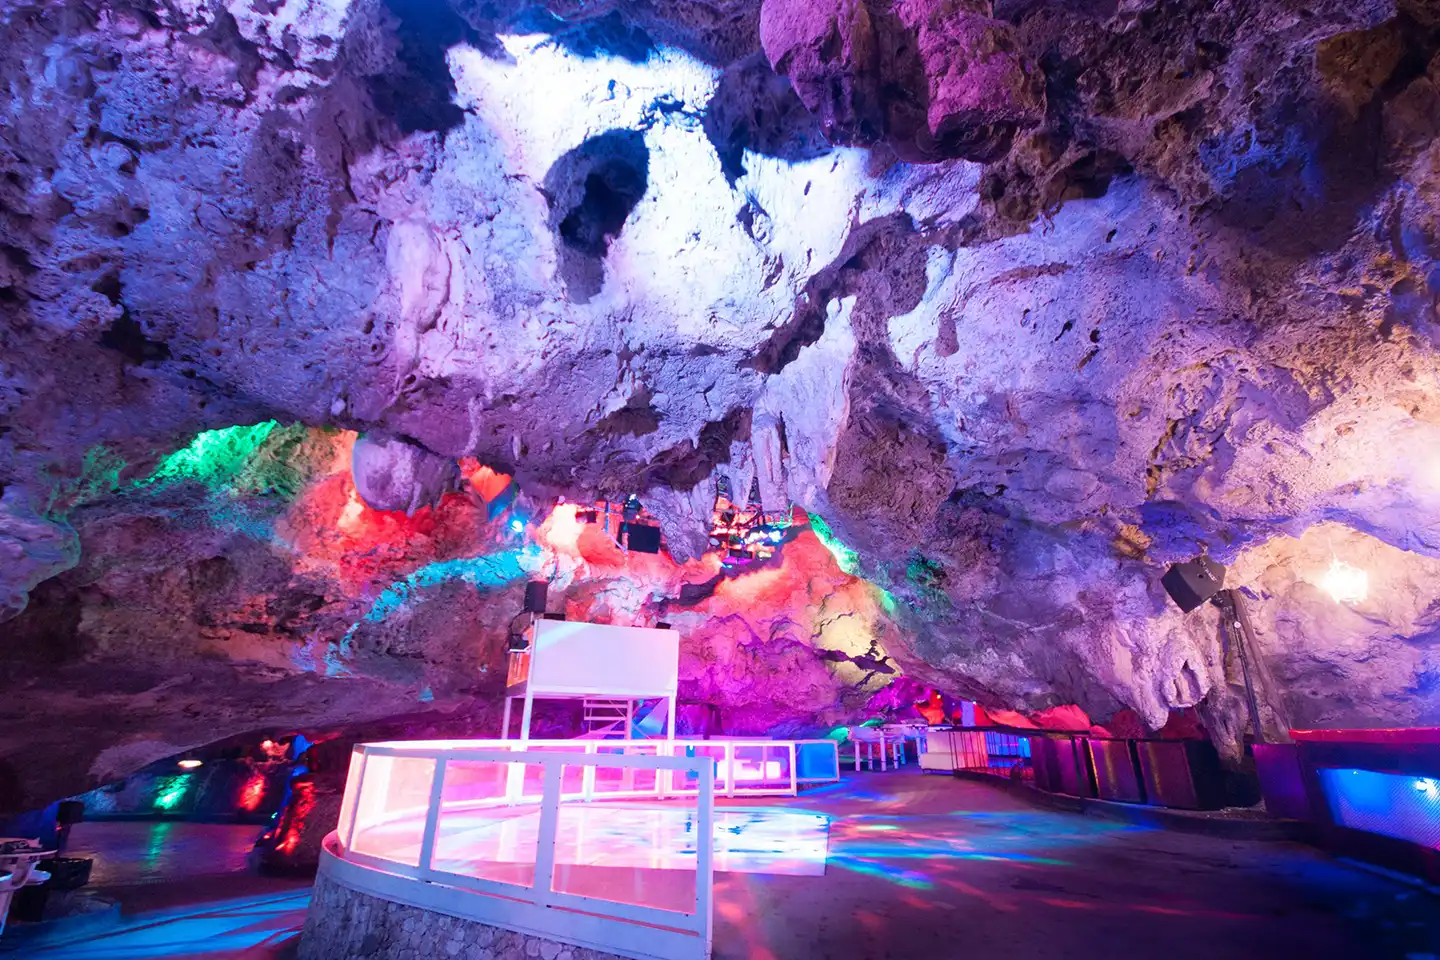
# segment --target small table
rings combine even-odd
[[[39,869],[37,865],[40,860],[54,856],[57,851],[44,849],[35,841],[22,838],[0,838],[0,934],[4,931],[5,922],[14,892],[24,886],[45,883],[50,877],[49,873]]]

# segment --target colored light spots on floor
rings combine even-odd
[[[1036,809],[988,785],[902,771],[848,775],[840,785],[767,804],[766,809],[822,814],[830,820],[828,865],[823,874],[716,871],[713,960],[929,958],[1011,956],[1050,960],[1094,960],[1157,956],[1172,960],[1253,960],[1292,955],[1319,960],[1432,955],[1440,921],[1424,893],[1332,860],[1305,846],[1213,838],[1096,821],[1093,817]],[[147,960],[167,958],[278,960],[292,956],[304,916],[304,891],[291,891],[245,870],[250,828],[171,821],[156,823],[78,823],[71,854],[96,858],[95,881],[106,895],[118,895],[126,911],[123,924],[70,945],[25,952],[38,960]],[[873,813],[891,804],[905,813]],[[737,808],[721,801],[716,814]]]

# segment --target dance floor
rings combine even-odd
[[[1314,960],[1440,958],[1440,912],[1425,891],[1362,871],[1303,846],[1175,833],[1035,807],[987,784],[902,771],[845,775],[842,783],[764,804],[767,812],[819,814],[828,820],[824,874],[804,876],[734,871],[716,873],[714,960],[782,960],[819,956],[837,960],[908,960],[919,957],[1048,960],[1112,960],[1116,957],[1176,960],[1258,960],[1294,956]],[[306,895],[292,884],[248,875],[227,850],[241,852],[252,829],[185,823],[82,823],[76,829],[74,848],[96,858],[96,873],[107,878],[99,893],[119,898],[128,914],[122,927],[69,942],[26,945],[24,960],[277,960],[293,958]],[[718,836],[735,850],[747,831],[725,820],[751,811],[727,803],[717,805]],[[688,875],[685,870],[656,870],[653,876],[674,881]],[[233,845],[221,835],[235,830]]]
[[[695,808],[691,804],[630,802],[565,804],[558,810],[553,887],[555,891],[684,912],[694,911],[696,886]],[[822,814],[773,808],[716,808],[714,864],[716,871],[814,877],[824,876],[830,819]],[[537,805],[443,811],[437,824],[432,868],[452,874],[526,886],[534,885],[540,814]],[[360,830],[352,842],[358,852],[413,865],[418,862],[420,824],[418,816]]]
[[[554,859],[557,865],[582,865],[694,872],[696,862],[694,806],[627,802],[608,804],[568,804],[560,806]],[[830,818],[820,814],[771,808],[733,808],[715,809],[715,870],[722,871],[810,876],[824,875]],[[433,866],[440,871],[497,879],[523,876],[526,869],[533,873],[540,818],[538,805],[442,812],[437,827]],[[361,830],[353,840],[357,851],[405,863],[418,862],[419,817]]]

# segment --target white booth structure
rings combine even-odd
[[[636,701],[658,699],[666,701],[664,738],[674,738],[680,635],[675,630],[541,619],[527,629],[528,649],[510,652],[505,699],[502,738],[509,739],[513,701],[523,700],[520,740],[528,742],[535,699],[580,699],[586,701],[588,720],[608,710],[603,719],[624,723],[624,739],[630,739]]]
[[[426,741],[358,744],[354,749],[336,831],[326,838],[299,954],[300,960],[331,960],[370,952],[377,938],[427,955],[442,941],[452,953],[556,957],[568,944],[641,960],[708,960],[711,954],[715,870],[821,876],[828,853],[828,818],[809,811],[715,804],[717,799],[796,795],[802,786],[839,781],[838,745],[835,740],[779,741],[765,738],[677,739],[675,730],[680,635],[671,630],[540,619],[527,632],[529,647],[509,654],[505,710],[506,737],[514,700],[523,700],[520,739]],[[614,722],[580,740],[531,740],[533,702],[545,698],[584,699],[588,704],[623,704],[623,740],[595,738],[620,732]],[[661,700],[667,708],[662,738],[633,739],[634,703]]]

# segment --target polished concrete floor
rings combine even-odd
[[[1300,845],[1222,840],[1114,823],[1068,813],[1042,811],[987,785],[917,774],[910,771],[848,774],[842,783],[771,805],[830,816],[829,857],[824,877],[723,873],[716,877],[716,960],[912,960],[991,957],[1072,960],[1152,957],[1167,960],[1291,957],[1440,960],[1440,899],[1333,860]],[[100,937],[26,954],[45,960],[138,960],[143,957],[269,958],[290,956],[306,902],[303,886],[243,874],[243,857],[255,829],[201,825],[85,824],[76,831],[76,849],[97,857],[95,882],[131,912],[125,926]]]

